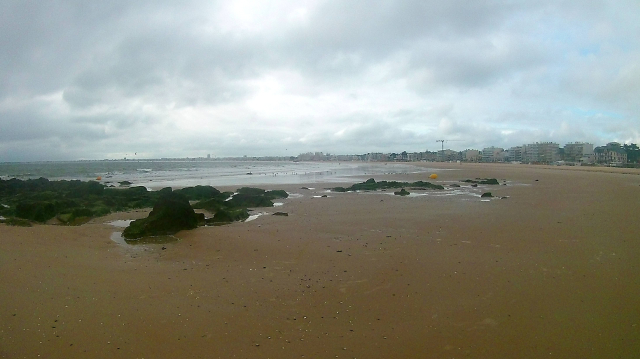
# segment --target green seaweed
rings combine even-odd
[[[380,181],[376,182],[372,177],[366,181],[361,183],[357,183],[347,188],[341,187],[337,187],[331,188],[332,191],[337,192],[360,191],[374,191],[388,189],[394,189],[407,187],[410,188],[416,188],[434,190],[441,190],[445,188],[443,186],[424,181],[410,182],[386,181]]]
[[[461,182],[477,184],[494,185],[499,185],[499,183],[497,179],[495,178],[487,178],[483,179],[479,178],[474,179],[476,180],[467,179],[465,180],[461,180]]]

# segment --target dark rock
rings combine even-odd
[[[119,186],[129,186],[133,184],[132,182],[128,181],[122,181],[118,183],[121,185]]]
[[[243,187],[236,190],[237,194],[242,194],[256,196],[262,195],[266,192],[264,189],[248,187]]]
[[[12,217],[8,218],[4,221],[6,225],[24,227],[31,227],[32,225],[30,221],[24,219]]]
[[[284,212],[276,212],[272,214],[275,216],[288,216],[288,213]]]
[[[223,209],[216,212],[213,218],[206,221],[208,224],[212,224],[229,223],[236,221],[242,221],[248,218],[249,216],[248,210],[244,208],[240,208],[236,209]]]
[[[205,200],[195,203],[193,206],[194,209],[204,209],[210,212],[214,213],[226,207],[225,206],[224,200],[222,200],[214,197],[213,199]]]
[[[254,195],[241,193],[237,193],[229,200],[225,202],[228,207],[239,208],[245,208],[268,207],[273,207],[273,203],[270,199],[263,195]]]
[[[486,192],[482,194],[481,197],[481,198],[492,197],[493,197],[492,193],[490,192]]]
[[[422,181],[412,182],[384,181],[375,182],[372,178],[364,182],[355,184],[347,188],[341,187],[337,187],[330,189],[335,192],[360,191],[373,191],[389,189],[394,188],[402,188],[406,187],[411,188],[432,189],[436,189],[441,190],[445,188],[440,185],[433,184],[429,182]]]
[[[72,212],[72,216],[75,218],[80,217],[90,217],[94,215],[92,210],[88,208],[81,207],[79,208],[74,208]]]
[[[285,190],[273,190],[265,192],[264,196],[270,199],[281,199],[288,198],[289,195],[288,194]]]
[[[188,187],[173,191],[179,193],[180,193],[185,195],[189,200],[198,201],[211,198],[217,197],[222,193],[217,189],[210,186],[198,186],[192,187]]]
[[[64,213],[62,214],[58,214],[56,217],[61,223],[66,224],[72,221],[73,219],[74,218],[72,213]]]
[[[26,201],[17,204],[15,211],[16,217],[27,219],[43,223],[52,218],[56,216],[56,211],[54,203],[50,202],[40,201]]]
[[[471,187],[478,187],[478,184],[474,183],[475,184],[471,184]]]
[[[462,182],[478,184],[493,185],[499,185],[499,183],[497,179],[495,178],[491,178],[483,179],[477,178],[474,180],[469,179],[465,180],[462,180]]]
[[[205,225],[206,221],[206,218],[204,213],[195,213],[197,222],[198,226]]]
[[[395,195],[405,196],[410,194],[410,192],[406,191],[404,188],[399,191],[394,192],[394,196]]]
[[[154,206],[153,209],[147,218],[136,220],[132,222],[123,232],[124,239],[135,239],[147,236],[168,235],[174,234],[185,229],[192,229],[197,227],[197,217],[186,196],[179,193],[165,191]]]
[[[457,188],[461,186],[457,184],[451,184],[450,187]]]

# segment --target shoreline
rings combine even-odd
[[[447,357],[632,357],[640,351],[640,310],[636,304],[640,293],[640,245],[636,239],[640,226],[630,215],[639,209],[640,172],[594,171],[524,165],[444,164],[436,182],[447,183],[474,177],[505,179],[518,185],[496,186],[489,190],[508,199],[485,202],[453,196],[400,197],[377,193],[332,193],[326,198],[312,197],[339,183],[310,184],[315,190],[301,190],[301,183],[268,186],[304,195],[282,201],[283,205],[265,210],[288,212],[288,217],[264,215],[255,220],[178,232],[179,242],[123,248],[109,238],[115,228],[104,223],[130,214],[144,216],[144,211],[113,214],[76,227],[38,225],[30,228],[0,226],[0,286],[8,289],[0,294],[0,358],[26,357],[165,358],[180,356],[209,358],[340,357],[376,358]],[[377,180],[424,181],[430,173],[371,176]]]

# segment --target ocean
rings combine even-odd
[[[354,183],[375,175],[432,172],[436,170],[399,163],[326,162],[229,161],[207,160],[128,160],[108,161],[95,161],[47,162],[12,163],[0,163],[0,178],[5,180],[10,178],[27,179],[44,177],[50,180],[79,180],[86,181],[100,178],[100,182],[110,185],[118,186],[120,182],[125,181],[154,190],[166,187],[183,187],[199,185],[224,186],[242,186],[296,184],[329,182]]]

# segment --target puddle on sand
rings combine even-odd
[[[122,236],[122,232],[113,232],[110,237],[110,239],[120,245],[126,246],[130,246],[146,244],[161,244],[173,242],[180,240],[176,237],[171,235],[159,236],[145,237],[135,240],[127,240]],[[106,223],[116,227],[121,228],[125,228],[134,220],[115,220],[117,221],[108,222]]]
[[[113,232],[110,239],[118,244],[125,246],[131,246],[149,244],[162,244],[174,242],[179,241],[177,237],[170,235],[160,236],[144,237],[139,239],[133,240],[127,240],[122,236],[122,232]]]
[[[134,220],[116,220],[114,221],[109,222],[105,223],[119,228],[126,228]]]

